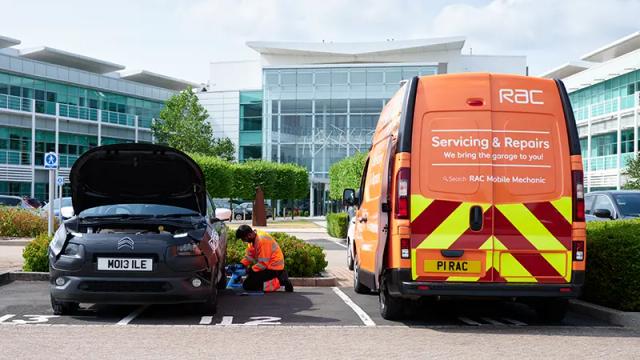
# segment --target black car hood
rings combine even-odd
[[[206,213],[206,192],[205,181],[201,168],[185,153],[166,146],[150,144],[113,144],[94,148],[84,153],[73,165],[70,174],[73,207],[76,214],[92,207],[115,204],[131,204],[135,203],[168,205],[191,209],[203,215]]]

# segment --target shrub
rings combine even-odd
[[[29,237],[34,237],[43,232],[47,232],[47,220],[30,211],[22,209],[10,207],[0,207],[0,236]]]
[[[338,238],[347,238],[348,227],[349,221],[347,213],[329,213],[327,216],[327,226],[328,234],[333,237]]]
[[[23,267],[23,271],[45,272],[49,272],[48,247],[52,238],[45,233],[41,233],[33,240],[27,244],[23,251],[23,257],[25,261]]]
[[[640,220],[625,220],[621,221],[591,222],[587,224],[587,262],[585,286],[583,295],[586,300],[606,306],[626,311],[640,311]]]
[[[270,234],[279,244],[285,258],[285,268],[290,276],[295,277],[310,277],[320,273],[325,269],[328,264],[325,259],[325,255],[322,249],[318,246],[307,243],[300,239],[285,233],[275,232]],[[246,244],[236,238],[234,233],[231,230],[228,234],[227,255],[227,264],[238,263],[244,256],[246,248]]]

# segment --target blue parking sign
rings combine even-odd
[[[49,152],[44,155],[44,165],[45,169],[54,169],[58,168],[58,157],[57,153],[53,152]]]

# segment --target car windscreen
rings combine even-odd
[[[17,198],[5,197],[0,197],[0,206],[18,206],[20,203],[21,205],[21,199]]]
[[[113,204],[111,205],[104,205],[84,210],[78,215],[82,218],[91,217],[111,217],[120,215],[125,216],[147,216],[151,217],[166,216],[199,216],[201,215],[190,209],[172,206],[153,204]]]
[[[614,194],[613,196],[623,216],[640,216],[640,193],[632,193],[628,194]]]

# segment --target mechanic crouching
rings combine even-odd
[[[284,256],[277,242],[268,233],[254,231],[249,225],[241,225],[236,231],[236,238],[240,239],[244,242],[248,243],[245,255],[241,262],[247,269],[247,276],[243,283],[243,288],[247,291],[275,291],[283,284],[287,292],[293,292],[293,287],[284,268]]]

